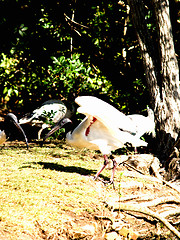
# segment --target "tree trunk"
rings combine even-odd
[[[155,114],[156,126],[155,152],[163,163],[165,162],[173,150],[173,145],[177,140],[180,128],[180,102],[179,79],[179,70],[175,52],[170,19],[169,6],[169,0],[153,0],[153,12],[155,17],[153,23],[156,29],[154,33],[156,37],[154,39],[151,33],[151,29],[149,29],[145,18],[146,10],[145,2],[142,0],[127,0],[130,7],[133,21],[137,34],[142,54],[147,84],[149,90],[151,102],[150,104],[153,109]]]

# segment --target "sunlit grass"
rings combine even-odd
[[[133,179],[129,176],[125,176],[121,164],[118,168],[115,174],[115,183],[116,189],[114,190],[112,186],[105,187],[101,181],[94,181],[93,177],[103,164],[103,158],[100,153],[84,149],[78,150],[67,145],[62,141],[55,141],[51,140],[41,147],[38,141],[30,144],[30,149],[26,150],[25,144],[17,142],[8,142],[1,146],[0,153],[1,158],[0,165],[0,179],[1,183],[0,194],[0,237],[2,232],[8,235],[7,240],[14,240],[27,239],[27,235],[31,239],[53,239],[54,233],[60,236],[66,236],[69,226],[78,219],[84,219],[85,222],[94,221],[94,224],[99,226],[99,234],[103,231],[99,222],[97,223],[95,216],[106,216],[111,212],[106,207],[105,202],[122,198],[128,194],[138,194],[141,190],[145,191],[144,186],[151,188],[152,184],[149,185],[148,180],[141,178],[137,178]],[[105,169],[100,176],[107,181],[111,175],[111,170]],[[135,181],[141,184],[134,188]],[[52,237],[43,236],[44,232]],[[19,239],[20,234],[25,234]],[[128,183],[131,186],[128,191]],[[64,239],[73,239],[71,238],[61,238]]]
[[[102,200],[94,181],[90,176],[93,176],[103,163],[103,160],[97,154],[92,151],[74,149],[61,144],[57,147],[53,144],[49,146],[40,147],[37,145],[31,145],[29,152],[22,147],[17,147],[9,146],[7,142],[5,147],[0,150],[1,157],[0,166],[0,178],[1,182],[0,197],[0,223],[5,225],[8,231],[20,231],[31,232],[35,231],[36,222],[40,223],[43,228],[49,232],[55,229],[61,228],[63,223],[69,214],[79,215],[85,213],[93,213],[102,209],[103,205]],[[110,176],[110,171],[106,170],[103,174],[104,177]],[[94,158],[96,154],[98,159]]]

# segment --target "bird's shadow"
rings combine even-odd
[[[90,170],[85,168],[73,166],[64,166],[60,164],[48,162],[44,162],[38,161],[40,162],[29,162],[25,163],[25,165],[20,168],[36,168],[35,164],[36,165],[38,165],[42,166],[42,169],[48,169],[57,171],[62,172],[73,173],[77,173],[84,176],[94,176],[97,171],[95,170]],[[105,180],[109,180],[109,178],[102,175],[100,176]]]

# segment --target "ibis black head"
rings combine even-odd
[[[23,136],[25,140],[27,146],[27,150],[29,146],[28,145],[28,140],[26,136],[24,131],[18,122],[18,120],[16,116],[12,113],[8,113],[5,118],[4,123],[4,130],[7,137],[11,136],[10,135],[14,130],[14,125]]]
[[[58,130],[62,128],[63,128],[63,126],[69,123],[73,124],[72,123],[72,121],[68,118],[64,118],[60,120],[47,134],[44,138],[42,144],[43,146],[43,144],[48,137],[49,137]]]

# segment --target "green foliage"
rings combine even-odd
[[[56,111],[51,110],[51,112],[48,111],[48,112],[44,110],[42,114],[42,118],[44,123],[49,124],[52,126],[51,128],[55,126],[55,122],[54,124],[53,119],[54,118],[56,113],[58,112]],[[61,139],[62,139],[63,134],[61,133],[65,133],[65,129],[63,128],[61,129],[60,129],[53,134],[54,135],[49,138],[55,138],[55,139],[59,138],[60,135]],[[65,114],[65,110],[64,112],[65,109],[62,109],[62,110]]]
[[[45,100],[49,98],[73,98],[79,94],[106,95],[108,99],[126,113],[143,110],[148,103],[144,73],[140,51],[138,46],[137,39],[131,20],[128,8],[127,1],[87,1],[82,2],[66,1],[30,1],[8,0],[0,2],[0,16],[1,20],[0,29],[1,33],[0,44],[1,55],[0,76],[0,83],[2,87],[0,90],[2,104],[11,107],[26,106],[30,107],[29,103],[34,103]],[[178,24],[178,1],[171,1],[170,6],[173,28],[173,33],[177,55],[180,56],[179,52],[178,41],[179,37]],[[146,5],[146,15],[147,25],[152,34],[154,40],[156,38],[156,31],[153,12],[153,5],[149,1]],[[70,52],[71,43],[74,51]]]
[[[44,121],[46,124],[50,124],[53,125],[53,121],[52,120],[57,112],[58,111],[53,111],[52,109],[50,113],[48,110],[48,112],[44,110],[42,114],[42,118],[46,120]]]
[[[48,67],[49,76],[48,81],[48,86],[52,85],[51,86],[52,90],[54,88],[58,89],[58,93],[64,97],[70,99],[75,97],[81,94],[107,93],[110,89],[112,85],[108,82],[104,76],[100,75],[100,71],[92,69],[88,63],[83,63],[80,59],[80,54],[73,54],[71,58],[65,58],[65,55],[58,58],[52,56],[53,64]]]
[[[44,77],[46,73],[43,67],[38,67],[33,69],[33,72],[32,69],[33,61],[31,61],[28,65],[26,60],[19,58],[12,52],[12,53],[9,58],[6,54],[2,54],[2,58],[0,66],[0,82],[1,86],[3,86],[0,91],[1,97],[2,100],[4,105],[8,105],[8,107],[18,107],[18,105],[22,105],[25,101],[29,102],[33,99],[31,98],[37,98],[43,95],[42,94],[40,90],[38,93],[37,89],[41,86],[41,79],[42,75]],[[15,102],[19,104],[15,105],[14,104]],[[24,68],[24,64],[27,64],[25,67]]]
[[[64,98],[69,100],[74,100],[75,97],[81,94],[91,94],[95,95],[102,94],[110,94],[112,91],[112,84],[108,82],[105,76],[103,76],[98,68],[92,68],[89,63],[83,63],[80,59],[80,54],[73,54],[71,58],[66,58],[65,56],[57,57],[52,57],[52,63],[48,67],[47,71],[42,67],[31,72],[33,61],[29,64],[28,68],[24,69],[22,67],[22,62],[12,57],[8,57],[3,54],[3,58],[1,62],[1,74],[0,72],[1,80],[1,85],[5,87],[1,89],[1,96],[4,102],[8,102],[10,106],[14,106],[14,100],[18,101],[18,104],[22,104],[29,103],[33,98],[38,99],[44,99],[48,97],[57,98]]]
[[[3,52],[2,54],[2,58],[0,66],[0,82],[1,86],[4,86],[4,88],[1,88],[1,97],[5,96],[4,97],[7,102],[12,95],[18,96],[18,87],[17,83],[16,86],[13,81],[10,81],[14,78],[16,70],[16,67],[18,63],[18,60],[13,58],[8,58]]]

